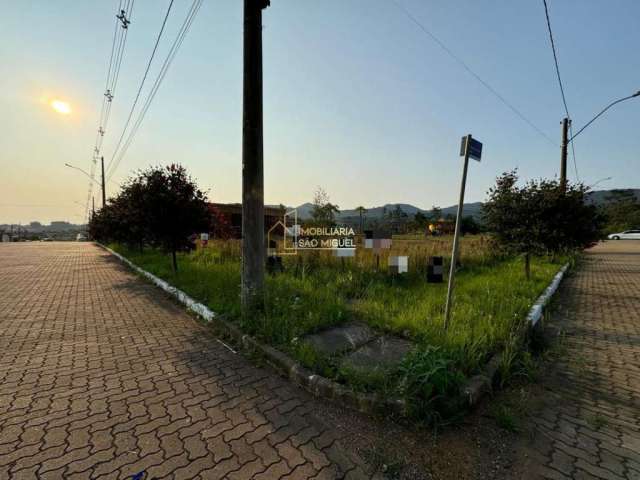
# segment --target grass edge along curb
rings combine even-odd
[[[268,345],[263,344],[223,318],[179,289],[149,272],[141,268],[125,257],[99,242],[95,243],[116,257],[132,269],[175,298],[190,310],[218,329],[223,336],[230,337],[234,342],[247,350],[259,353],[275,368],[291,381],[317,397],[332,400],[364,413],[371,414],[386,411],[402,416],[406,416],[406,401],[400,398],[384,399],[377,394],[356,392],[330,379],[313,373],[282,352]],[[475,407],[485,395],[492,392],[494,379],[498,372],[502,354],[498,352],[491,357],[484,367],[483,372],[470,378],[461,389],[459,397],[467,407]],[[528,330],[536,328],[545,308],[558,288],[570,264],[566,263],[556,274],[546,289],[536,300],[528,312],[526,320],[529,325]]]
[[[336,382],[311,372],[300,365],[287,355],[272,347],[261,343],[251,336],[243,333],[238,327],[230,323],[203,304],[198,302],[181,290],[138,266],[125,257],[99,242],[94,243],[99,246],[117,258],[133,270],[141,275],[173,297],[179,302],[219,330],[224,336],[232,338],[234,342],[247,350],[260,353],[269,363],[295,384],[303,388],[317,397],[333,400],[346,406],[368,414],[378,413],[382,411],[391,412],[398,415],[403,415],[406,410],[406,405],[404,399],[383,399],[379,395],[366,393],[358,393]]]
[[[499,352],[492,356],[485,366],[483,372],[472,377],[466,382],[465,386],[461,389],[461,393],[465,400],[466,404],[470,407],[476,406],[485,395],[492,392],[495,378],[499,370],[499,366],[501,361],[501,353]],[[527,315],[526,320],[528,325],[527,332],[536,329],[546,307],[557,290],[566,273],[569,268],[569,262],[566,262],[556,274],[546,289],[537,299],[531,307]]]

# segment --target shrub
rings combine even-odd
[[[400,377],[399,388],[401,394],[407,402],[410,415],[432,421],[441,418],[447,418],[459,411],[458,397],[459,389],[464,377],[455,367],[454,362],[441,348],[429,345],[425,347],[418,348],[407,355],[400,368],[399,373]]]
[[[595,207],[586,202],[585,198],[588,188],[581,184],[568,185],[563,189],[557,180],[533,180],[521,187],[517,186],[518,177],[515,170],[505,173],[497,179],[496,186],[489,190],[489,199],[484,206],[484,216],[488,229],[494,234],[494,238],[499,247],[511,253],[524,254],[526,278],[530,276],[530,256],[536,254],[550,254],[565,253],[590,246],[600,238],[601,219]]]

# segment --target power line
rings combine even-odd
[[[547,0],[543,0],[548,31],[553,54],[556,73],[563,103],[567,119],[571,119],[568,108],[565,94],[560,72],[556,48],[552,31],[549,14]],[[574,144],[571,142],[573,162],[577,180],[579,180]],[[569,124],[569,128],[572,137],[573,135],[572,125],[570,120]]]
[[[95,173],[98,157],[99,157],[110,116],[112,106],[112,102],[116,91],[126,43],[127,35],[135,0],[120,0],[117,11],[108,68],[104,94],[103,95],[100,116],[92,156],[90,170],[90,179],[85,207],[85,215],[88,216],[91,199],[93,192],[93,184],[95,180]]]
[[[119,152],[114,152],[107,178],[111,178],[125,155],[143,121],[150,106],[167,72],[194,20],[204,0],[194,0],[184,21],[164,61],[144,104],[124,144]]]
[[[154,46],[139,87],[122,132],[114,150],[114,154],[111,160],[107,166],[107,170],[108,170],[115,155],[119,149],[133,114],[141,93],[153,60],[166,25],[167,20],[174,2],[174,0],[171,0],[170,2],[163,20],[161,28],[157,36]]]
[[[146,114],[175,56],[191,26],[194,19],[203,1],[204,0],[194,0],[190,9],[164,61],[145,102],[124,145],[120,151],[117,159],[112,165],[108,173],[109,180],[113,175],[117,167],[126,153],[143,121]],[[115,151],[113,159],[117,155]]]
[[[547,25],[554,59],[556,72],[561,94],[565,110],[566,116],[570,118],[563,86],[560,73],[559,66],[555,44],[552,31],[548,9],[547,1],[543,0],[545,11]]]
[[[396,0],[390,0],[398,8],[417,26],[439,46],[443,50],[458,63],[481,84],[491,93],[515,114],[532,128],[540,135],[553,145],[557,146],[557,143],[553,140],[530,120],[512,104],[508,101],[487,82],[482,78],[465,62],[451,50],[436,36],[429,30],[408,10]]]

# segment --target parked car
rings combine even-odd
[[[633,230],[629,230],[619,233],[615,233],[608,235],[608,239],[615,240],[620,240],[635,239],[640,240],[640,229],[635,229]]]
[[[78,233],[76,237],[76,241],[86,241],[87,239],[86,235],[82,234],[83,233]]]

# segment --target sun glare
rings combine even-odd
[[[54,99],[56,100],[52,100],[50,104],[53,109],[57,112],[61,114],[66,115],[71,113],[71,109],[68,103],[60,100]]]

